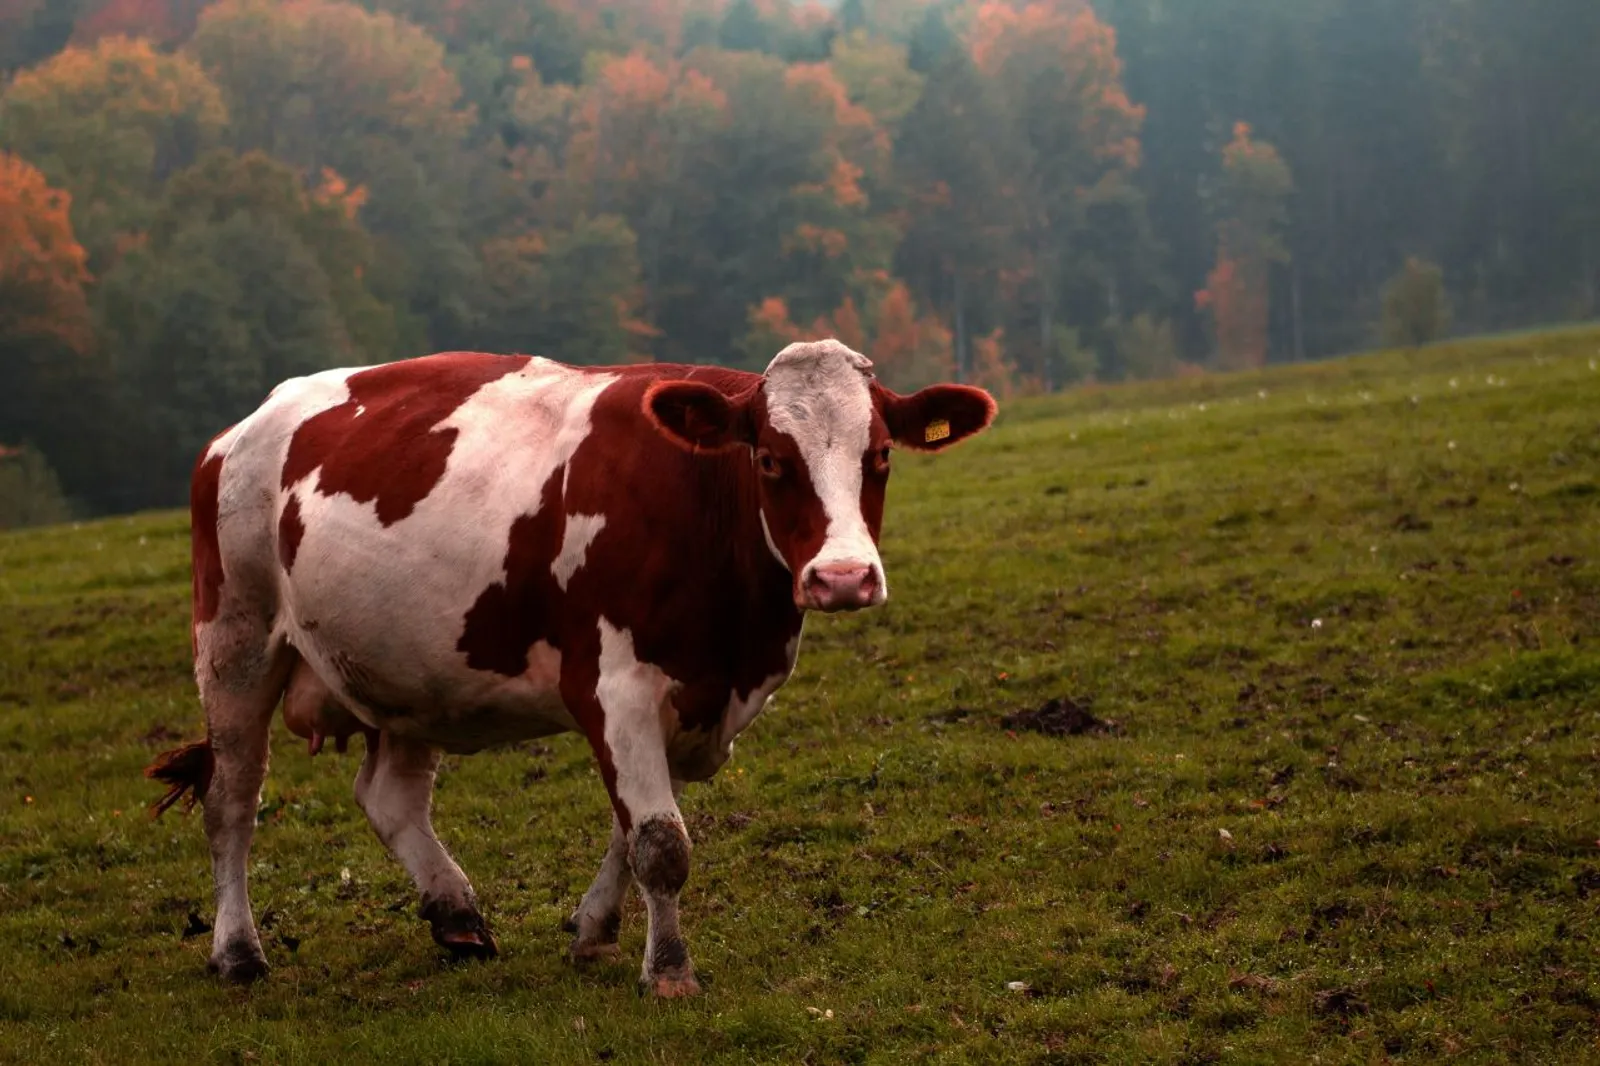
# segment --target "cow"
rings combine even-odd
[[[859,610],[883,603],[889,592],[877,546],[893,448],[938,452],[987,428],[996,414],[992,396],[975,387],[943,383],[900,396],[874,378],[871,361],[834,339],[786,346],[760,375],[721,367],[655,364],[585,369],[530,356],[455,352],[292,379],[205,448],[192,475],[192,645],[206,739],[161,755],[146,773],[169,787],[154,809],[202,802],[217,906],[208,969],[230,983],[256,980],[268,971],[247,893],[247,864],[276,708],[313,753],[361,734],[366,749],[353,790],[374,831],[414,879],[435,942],[457,958],[498,954],[467,877],[435,836],[429,810],[441,753],[467,753],[573,730],[587,738],[611,803],[612,833],[598,873],[566,924],[575,961],[619,957],[620,910],[631,876],[645,900],[649,927],[640,981],[647,992],[671,998],[700,990],[679,928],[678,897],[690,873],[691,843],[677,804],[683,784],[710,779],[795,665],[805,613]]]

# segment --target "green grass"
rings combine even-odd
[[[578,738],[447,762],[435,822],[477,886],[504,953],[490,965],[445,965],[419,922],[409,882],[372,836],[349,794],[356,756],[311,758],[279,725],[253,859],[253,893],[274,974],[255,990],[222,989],[203,975],[208,937],[182,937],[191,910],[210,918],[209,876],[198,818],[147,819],[143,764],[200,726],[188,668],[186,516],[174,512],[0,537],[0,1059],[20,1061],[1137,1062],[1600,1061],[1600,340],[1600,333],[1569,332],[1015,403],[987,437],[938,460],[898,459],[883,549],[894,599],[872,615],[810,621],[799,670],[715,782],[689,790],[684,808],[697,844],[683,915],[708,994],[693,1003],[653,1003],[634,994],[643,914],[629,902],[622,964],[581,973],[564,962],[560,924],[596,869],[609,830],[603,789]],[[999,717],[1057,695],[1090,701],[1121,733],[1062,738],[1006,732]]]

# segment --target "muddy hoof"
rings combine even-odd
[[[490,959],[498,956],[498,945],[486,928],[473,933],[445,934],[435,933],[435,941],[448,950],[454,959]]]
[[[422,917],[429,922],[433,938],[438,945],[444,948],[456,959],[488,959],[498,956],[498,946],[480,914],[475,909],[467,908],[452,909],[441,901],[433,901],[422,906]]]
[[[569,957],[575,964],[584,965],[616,962],[621,960],[621,946],[615,941],[582,942],[575,938],[569,946]]]
[[[270,969],[259,947],[243,941],[236,941],[221,952],[208,960],[207,970],[222,981],[229,984],[246,985],[265,979]]]
[[[701,994],[702,990],[700,984],[692,973],[676,975],[658,975],[643,982],[643,990],[656,998],[665,999],[685,998]]]

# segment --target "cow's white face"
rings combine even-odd
[[[791,344],[775,357],[755,390],[730,398],[707,385],[688,381],[663,382],[651,388],[644,401],[647,414],[670,439],[703,453],[743,450],[755,471],[761,523],[768,550],[794,576],[794,601],[801,610],[849,611],[883,603],[888,591],[878,545],[892,446],[938,451],[987,428],[995,413],[994,400],[983,390],[957,385],[935,385],[903,398],[880,385],[870,374],[871,361],[835,340]]]

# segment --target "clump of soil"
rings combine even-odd
[[[1099,718],[1090,713],[1087,703],[1081,703],[1070,698],[1053,698],[1036,708],[1020,710],[1001,719],[1001,726],[1006,729],[1038,732],[1048,736],[1064,737],[1091,734],[1119,734],[1122,728],[1115,720]]]

